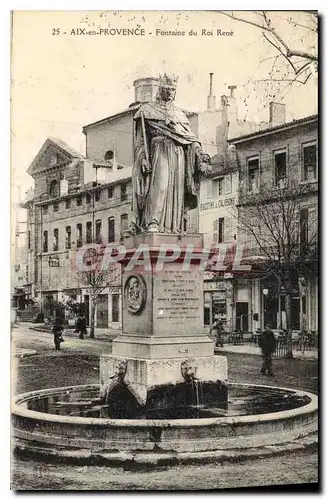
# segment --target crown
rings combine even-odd
[[[159,86],[162,87],[176,87],[179,77],[178,75],[174,75],[174,74],[169,75],[166,73],[165,72],[162,76],[160,73],[159,78]]]

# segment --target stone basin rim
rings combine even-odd
[[[100,388],[100,384],[92,384],[69,386],[32,391],[15,396],[12,408],[12,415],[43,421],[66,424],[93,425],[102,426],[147,428],[150,427],[179,427],[192,426],[199,427],[218,424],[223,425],[254,423],[264,422],[273,420],[277,421],[295,417],[315,412],[318,408],[318,398],[315,394],[300,390],[275,386],[252,384],[230,383],[227,386],[258,388],[265,388],[278,390],[302,396],[306,396],[310,398],[310,403],[297,408],[276,412],[254,415],[249,415],[222,417],[216,417],[192,419],[114,419],[56,415],[42,412],[38,412],[19,406],[33,397],[51,395],[61,392],[74,391]]]

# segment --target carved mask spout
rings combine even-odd
[[[181,363],[181,372],[182,376],[186,382],[191,382],[195,380],[197,380],[196,374],[197,370],[197,367],[195,366],[191,366],[187,359],[185,361]]]

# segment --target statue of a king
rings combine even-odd
[[[183,233],[185,229],[185,219],[188,211],[197,207],[197,197],[199,186],[200,174],[207,175],[211,170],[209,156],[203,152],[200,142],[191,130],[189,122],[184,112],[176,107],[173,102],[176,94],[177,77],[165,74],[159,77],[159,87],[156,101],[147,103],[141,106],[134,116],[133,145],[134,151],[134,160],[132,178],[133,189],[132,206],[133,217],[132,228],[135,232],[148,232]]]

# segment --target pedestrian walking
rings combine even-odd
[[[84,339],[84,335],[87,335],[86,320],[86,319],[83,313],[80,317],[80,324],[79,322],[80,333],[79,338]]]
[[[79,334],[79,338],[83,338],[83,336],[81,336],[81,323],[82,317],[80,313],[77,318],[76,323],[75,333],[78,333]]]
[[[56,350],[60,350],[60,345],[64,340],[62,336],[63,331],[64,329],[63,327],[61,318],[56,318],[55,321],[54,325],[52,329],[54,336],[55,351]]]
[[[215,337],[215,346],[223,347],[222,337],[223,331],[224,333],[223,325],[222,321],[219,319],[217,319],[212,325],[210,329],[210,334],[213,330],[214,331]]]
[[[272,356],[276,349],[276,340],[273,332],[270,323],[265,325],[265,329],[262,333],[259,339],[259,345],[262,351],[263,361],[261,370],[261,374],[266,374],[267,371],[269,376],[274,376],[272,364]]]

